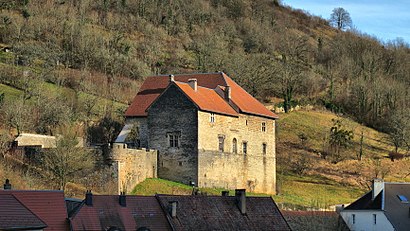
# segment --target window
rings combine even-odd
[[[402,195],[397,195],[399,199],[402,203],[409,203],[409,201],[406,196]]]
[[[262,122],[262,127],[261,128],[262,132],[266,132],[266,123],[264,122]]]
[[[168,138],[169,147],[175,148],[179,148],[180,144],[180,132],[172,132],[174,133],[169,133],[167,134]]]
[[[355,224],[355,214],[352,214],[352,224]]]
[[[373,223],[376,224],[377,224],[377,215],[375,214],[373,214]]]
[[[232,148],[232,153],[236,154],[237,152],[237,139],[235,138],[233,139]]]
[[[245,120],[245,125],[248,126],[248,120]]]
[[[218,135],[218,149],[220,152],[224,152],[224,142],[225,136],[223,135]]]
[[[264,143],[262,145],[262,149],[264,156],[266,154],[267,150],[267,145],[268,144]]]
[[[213,123],[215,122],[215,115],[216,114],[212,113],[210,115],[210,122]]]
[[[243,152],[244,155],[248,154],[247,153],[247,143],[245,140],[242,144]]]

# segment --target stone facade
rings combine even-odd
[[[133,149],[127,148],[127,144],[120,144],[118,143],[113,145],[112,150],[112,169],[113,177],[117,184],[117,193],[124,192],[130,192],[133,188],[137,184],[143,181],[147,178],[157,178],[157,162],[158,152],[155,150],[148,150],[144,148],[140,149]]]
[[[197,182],[198,162],[198,131],[197,108],[179,89],[174,86],[170,86],[170,88],[154,102],[148,110],[149,148],[155,149],[159,151],[158,165],[158,173],[159,177],[188,184],[190,181]],[[178,136],[178,147],[171,147],[169,136]]]
[[[199,139],[198,143],[199,155],[198,185],[201,187],[215,187],[232,189],[237,188],[245,188],[249,191],[254,192],[260,192],[274,194],[275,192],[276,175],[275,152],[275,120],[256,116],[240,114],[240,118],[214,114],[214,122],[210,122],[211,113],[198,111],[199,129],[198,135]],[[223,152],[220,148],[220,138],[223,137]],[[245,154],[243,146],[246,141],[246,152]],[[262,123],[265,123],[264,129],[262,131]]]

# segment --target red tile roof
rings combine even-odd
[[[277,115],[267,109],[257,100],[249,94],[224,73],[218,73],[195,74],[177,75],[174,76],[175,82],[182,84],[177,84],[199,107],[202,110],[231,115],[237,115],[231,111],[235,109],[233,108],[220,96],[211,92],[216,90],[220,86],[231,86],[231,100],[239,108],[240,112],[271,118],[278,118]],[[146,79],[129,107],[125,113],[125,116],[130,117],[143,117],[147,116],[147,109],[162,92],[166,89],[169,84],[169,77],[164,75],[162,76],[151,76]],[[181,83],[186,83],[193,78],[197,79],[198,87],[199,91],[186,93],[191,90]],[[203,90],[203,88],[207,88],[209,90]],[[213,98],[208,99],[209,95]],[[221,99],[216,99],[217,96]],[[211,102],[206,102],[208,100]]]
[[[218,94],[215,90],[203,87],[198,86],[197,91],[194,91],[191,86],[186,83],[178,82],[174,82],[187,96],[190,100],[198,106],[200,110],[214,112],[227,115],[238,116],[238,113],[221,97]]]
[[[22,204],[46,224],[47,226],[46,230],[68,230],[69,228],[67,218],[67,213],[65,204],[64,199],[64,191],[31,191],[9,190],[1,190],[0,195],[12,195]]]
[[[143,196],[126,196],[126,207],[119,206],[119,195],[92,195],[93,204],[90,206],[84,203],[80,206],[78,211],[70,218],[71,222],[71,226],[74,231],[81,230],[106,230],[110,227],[116,227],[122,230],[135,230],[141,227],[146,227],[153,231],[156,230],[172,230],[162,210],[155,197]]]
[[[34,214],[22,204],[12,195],[0,194],[0,230],[21,230],[42,229],[48,226],[42,221]]]

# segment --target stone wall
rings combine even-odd
[[[125,124],[132,124],[132,126],[137,126],[139,131],[140,147],[144,148],[148,148],[148,135],[147,118],[145,117],[129,117],[127,118],[126,119]]]
[[[151,106],[148,110],[148,118],[149,138],[148,147],[159,151],[158,168],[158,177],[187,184],[191,181],[197,182],[198,164],[197,154],[198,152],[198,146],[197,139],[198,131],[197,108],[184,94],[181,90],[172,84]],[[179,135],[179,147],[170,147],[169,134],[175,134]]]
[[[124,191],[129,193],[133,188],[137,184],[143,181],[147,178],[157,178],[157,164],[158,152],[155,150],[148,150],[144,148],[140,149],[129,149],[126,144],[118,143],[114,143],[112,147],[112,172],[114,180],[117,182],[117,193]]]
[[[251,115],[242,114],[238,117],[234,117],[215,114],[215,122],[210,122],[211,113],[198,111],[198,122],[199,126],[198,135],[199,163],[198,176],[199,174],[198,185],[201,187],[211,187],[234,188],[243,187],[253,191],[274,194],[276,182],[275,141],[275,120]],[[223,148],[223,152],[219,152],[219,137],[224,137]],[[236,139],[237,153],[233,153],[233,147],[234,139]],[[243,142],[247,142],[247,154],[243,152]],[[263,145],[266,144],[266,153],[263,153]],[[262,131],[262,123],[265,123],[265,131]]]

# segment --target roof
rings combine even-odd
[[[19,230],[23,229],[25,230],[38,229],[42,229],[48,226],[33,213],[28,209],[21,203],[12,195],[8,194],[0,194],[0,230]]]
[[[382,208],[382,192],[377,195],[375,199],[376,200],[372,200],[372,191],[369,191],[369,192],[351,204],[344,208],[344,210],[381,210]]]
[[[14,140],[17,141],[17,146],[39,146],[42,148],[55,148],[56,144],[56,137],[54,136],[41,135],[37,134],[22,133]]]
[[[289,226],[285,220],[271,197],[246,197],[246,215],[242,215],[236,204],[236,198],[233,196],[187,196],[165,195],[156,195],[165,211],[171,202],[177,201],[177,214],[174,219],[167,212],[167,217],[172,223],[175,230],[290,230]]]
[[[198,86],[197,91],[194,91],[190,85],[186,83],[178,82],[174,82],[186,95],[190,100],[198,106],[200,110],[204,111],[208,111],[234,116],[238,116],[238,113],[221,97],[219,95],[215,90],[203,87]]]
[[[274,119],[279,117],[277,115],[270,111],[262,104],[248,93],[225,74],[221,72],[216,73],[193,74],[177,75],[174,76],[175,82],[193,102],[199,106],[199,109],[219,113],[230,115],[235,115],[238,113],[245,113]],[[162,75],[160,76],[155,76],[147,77],[133,101],[125,113],[125,117],[146,117],[148,108],[163,91],[167,88],[170,83],[168,75]],[[235,108],[217,94],[217,89],[221,87],[231,86],[231,102],[239,108],[234,114]],[[189,85],[183,84],[188,82],[189,79],[197,79],[198,88],[197,92],[188,90]]]
[[[42,191],[4,190],[0,190],[0,196],[7,195],[11,195],[13,196],[32,213],[36,216],[43,222],[48,226],[44,230],[68,230],[67,214],[64,199],[64,191]]]
[[[386,182],[384,186],[385,194],[384,193],[385,201],[385,205],[384,209],[387,217],[393,226],[397,230],[408,230],[410,226],[410,203],[403,202],[399,199],[398,195],[404,196],[408,199],[410,199],[410,183],[388,183]]]
[[[124,207],[119,204],[119,195],[92,195],[92,206],[87,205],[83,202],[74,215],[70,218],[71,224],[73,230],[106,230],[110,227],[116,227],[122,230],[135,230],[141,227],[146,227],[153,231],[156,230],[171,230],[163,211],[154,196],[126,196],[126,206]]]

